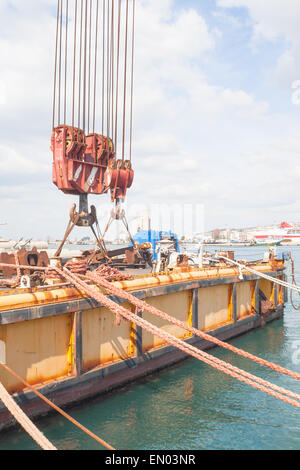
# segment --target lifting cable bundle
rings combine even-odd
[[[127,189],[131,187],[133,181],[132,158],[133,103],[135,20],[135,0],[75,0],[70,7],[70,0],[58,0],[54,79],[53,116],[51,146],[54,158],[53,173],[53,181],[59,189],[68,194],[104,194],[110,190],[112,201],[125,198]],[[117,158],[119,147],[119,133],[121,137],[121,156]],[[129,133],[129,147],[126,151],[126,137]],[[97,134],[96,129],[102,130]]]

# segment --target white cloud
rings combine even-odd
[[[248,10],[254,22],[254,41],[258,42],[262,39],[270,41],[284,41],[286,49],[284,53],[279,57],[277,65],[277,75],[279,83],[286,88],[290,88],[292,81],[300,77],[300,64],[298,59],[300,52],[299,18],[300,12],[300,2],[297,0],[263,0],[218,0],[218,5],[224,7],[246,7]]]
[[[224,105],[228,105],[237,109],[238,110],[243,110],[247,113],[251,112],[254,117],[264,116],[268,110],[269,106],[267,102],[257,102],[253,96],[241,90],[235,91],[227,89],[221,92],[221,98],[224,104]]]
[[[6,102],[6,96],[7,96],[5,84],[0,78],[0,106],[4,105]]]
[[[38,162],[35,161],[31,158],[20,154],[12,147],[5,146],[0,144],[0,172],[2,176],[6,174],[10,174],[14,175],[19,174],[25,177],[29,174],[39,174],[46,171],[48,169],[48,165],[42,161]]]
[[[192,58],[198,59],[203,52],[211,50],[214,46],[214,39],[210,32],[204,19],[193,9],[187,10],[183,9],[179,12],[174,13],[174,2],[169,0],[149,1],[140,1],[137,10],[137,26],[140,42],[137,42],[137,46],[145,52],[145,58],[150,64],[153,59],[165,61],[180,60],[187,61]],[[151,43],[151,49],[148,48]]]

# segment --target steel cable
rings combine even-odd
[[[87,90],[87,52],[88,30],[88,0],[85,0],[85,15],[84,20],[85,18],[84,25],[84,46],[83,48],[84,52],[83,63],[84,61],[83,70],[83,128],[84,134],[86,131],[86,112]]]
[[[105,46],[106,30],[105,32],[106,24],[105,20],[106,16],[106,0],[103,0],[103,23],[102,30],[103,28],[102,47],[102,148],[104,145],[103,146],[103,141],[105,122],[104,116],[105,110]]]
[[[61,107],[61,90],[62,70],[62,32],[63,12],[63,0],[61,0],[60,8],[60,32],[59,51],[59,85],[58,108],[58,125],[62,124],[61,123],[60,119]]]
[[[73,139],[74,137],[74,130],[75,110],[75,97],[76,77],[76,62],[77,42],[77,26],[78,6],[78,0],[75,0],[75,4],[74,9],[75,7],[74,27],[74,36],[73,65],[73,89],[72,110],[72,121]]]
[[[129,11],[129,4],[128,0],[126,0],[126,9],[125,30],[125,49],[124,70],[124,87],[123,108],[123,126],[122,147],[122,159],[124,163],[125,157],[125,145],[126,123],[126,107],[127,85],[127,65],[128,43],[128,33]]]
[[[110,33],[110,10],[111,12],[110,5],[110,1],[108,0],[107,9],[107,32],[106,55],[106,134],[108,138],[110,134],[110,94],[111,81],[110,70],[111,70],[110,65],[111,58],[110,51],[111,43],[110,38],[111,40]]]
[[[66,125],[67,109],[67,79],[68,59],[68,38],[69,8],[69,0],[66,0],[66,18],[65,22],[66,26],[65,27],[66,31],[65,36],[65,77],[64,96],[64,125]]]
[[[84,134],[96,131],[98,83],[98,48],[100,48],[99,33],[99,0],[81,0],[81,4],[76,0],[70,5],[69,0],[58,0],[57,7],[53,101],[52,127],[63,125],[68,126],[68,118],[70,117],[72,132],[72,140],[75,141],[76,127],[83,130]],[[122,0],[103,0],[102,53],[102,93],[100,106],[102,134],[102,148],[110,151],[110,141],[113,145],[112,152],[117,155],[118,140],[119,134],[122,147],[122,160],[124,163],[126,154],[129,153],[128,159],[132,161],[133,117],[134,65],[135,43],[135,14],[136,4],[135,0],[129,5],[129,0],[124,0],[124,15]],[[73,38],[71,57],[72,66],[70,63],[70,41],[71,27]],[[119,95],[123,93],[123,104],[120,110]],[[121,45],[124,50],[124,60],[121,61]],[[131,67],[128,59],[131,46]],[[68,86],[70,82],[70,98],[68,92]],[[128,153],[126,148],[127,140],[129,146]],[[129,67],[131,71],[131,76],[129,80]],[[123,72],[123,80],[119,79]],[[126,141],[127,129],[129,134]]]
[[[113,139],[114,131],[114,64],[115,60],[114,53],[115,46],[114,45],[114,21],[115,15],[114,0],[112,0],[111,24],[111,134],[110,134]]]
[[[135,0],[132,0],[133,4],[132,19],[132,57],[131,78],[131,93],[130,114],[130,152],[129,150],[130,163],[132,160],[132,149],[133,127],[133,102],[134,80],[134,62],[135,40]]]
[[[98,48],[98,28],[99,8],[99,0],[96,0],[96,12],[95,33],[95,51],[94,72],[94,90],[93,111],[93,134],[95,133],[95,129],[96,109],[96,101],[97,81],[97,68]]]
[[[78,94],[78,128],[82,127],[81,126],[81,104],[82,84],[81,78],[82,76],[82,49],[83,25],[83,18],[84,4],[84,0],[81,0],[80,29],[80,41],[79,62],[79,66],[78,85],[79,89]]]
[[[92,6],[93,0],[90,0],[89,24],[89,57],[88,64],[89,62],[88,69],[88,135],[90,132],[90,122],[91,102],[91,63],[92,43]]]
[[[57,16],[56,37],[55,56],[54,77],[54,81],[53,102],[53,112],[52,125],[52,129],[56,128],[55,127],[56,104],[56,98],[57,78],[57,72],[58,52],[58,48],[59,28],[59,20],[60,4],[60,0],[58,0],[57,3]]]
[[[116,74],[116,93],[115,114],[115,152],[117,155],[118,143],[118,111],[119,89],[119,79],[120,57],[120,38],[121,18],[121,14],[122,4],[121,0],[119,0],[118,13],[117,44],[117,50],[116,69],[117,67]]]

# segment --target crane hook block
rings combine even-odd
[[[106,185],[110,187],[111,193],[111,198],[112,202],[125,199],[127,191],[132,185],[134,177],[134,172],[132,169],[131,162],[127,160],[123,162],[123,160],[118,160],[109,166],[105,174],[105,179]]]
[[[110,189],[112,201],[125,198],[127,190],[132,185],[134,174],[129,161],[116,160],[114,145],[112,140],[108,137],[93,133],[86,136],[83,130],[73,127],[65,125],[60,125],[53,130],[51,141],[51,149],[53,153],[53,182],[58,188],[66,194],[80,195],[81,194],[93,194],[98,195],[107,193]]]

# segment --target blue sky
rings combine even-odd
[[[271,41],[267,40],[263,41],[255,48],[252,43],[254,23],[248,8],[242,7],[221,8],[215,0],[206,0],[202,1],[196,0],[176,0],[175,4],[178,9],[187,8],[195,8],[205,19],[211,30],[218,29],[222,35],[219,39],[207,63],[202,65],[204,73],[208,76],[211,83],[224,87],[234,87],[250,93],[254,93],[256,97],[264,100],[268,99],[274,110],[292,109],[291,102],[287,97],[287,93],[290,94],[290,87],[280,89],[270,76],[277,61],[287,47],[287,42],[283,38]]]
[[[128,208],[130,219],[145,208],[162,203],[172,206],[191,203],[204,204],[205,229],[228,226],[240,227],[279,222],[283,220],[300,221],[299,177],[300,173],[299,155],[300,151],[299,125],[300,107],[293,99],[292,83],[300,79],[300,2],[293,0],[199,0],[137,0],[137,30],[134,137],[135,182],[128,195]],[[0,220],[9,224],[1,229],[3,237],[35,236],[62,236],[69,208],[75,200],[58,192],[51,182],[51,154],[50,149],[52,88],[56,0],[0,0],[0,55],[2,72],[0,78]],[[98,206],[99,214],[108,214],[109,197],[98,197],[90,201]],[[103,226],[106,215],[102,215]]]

